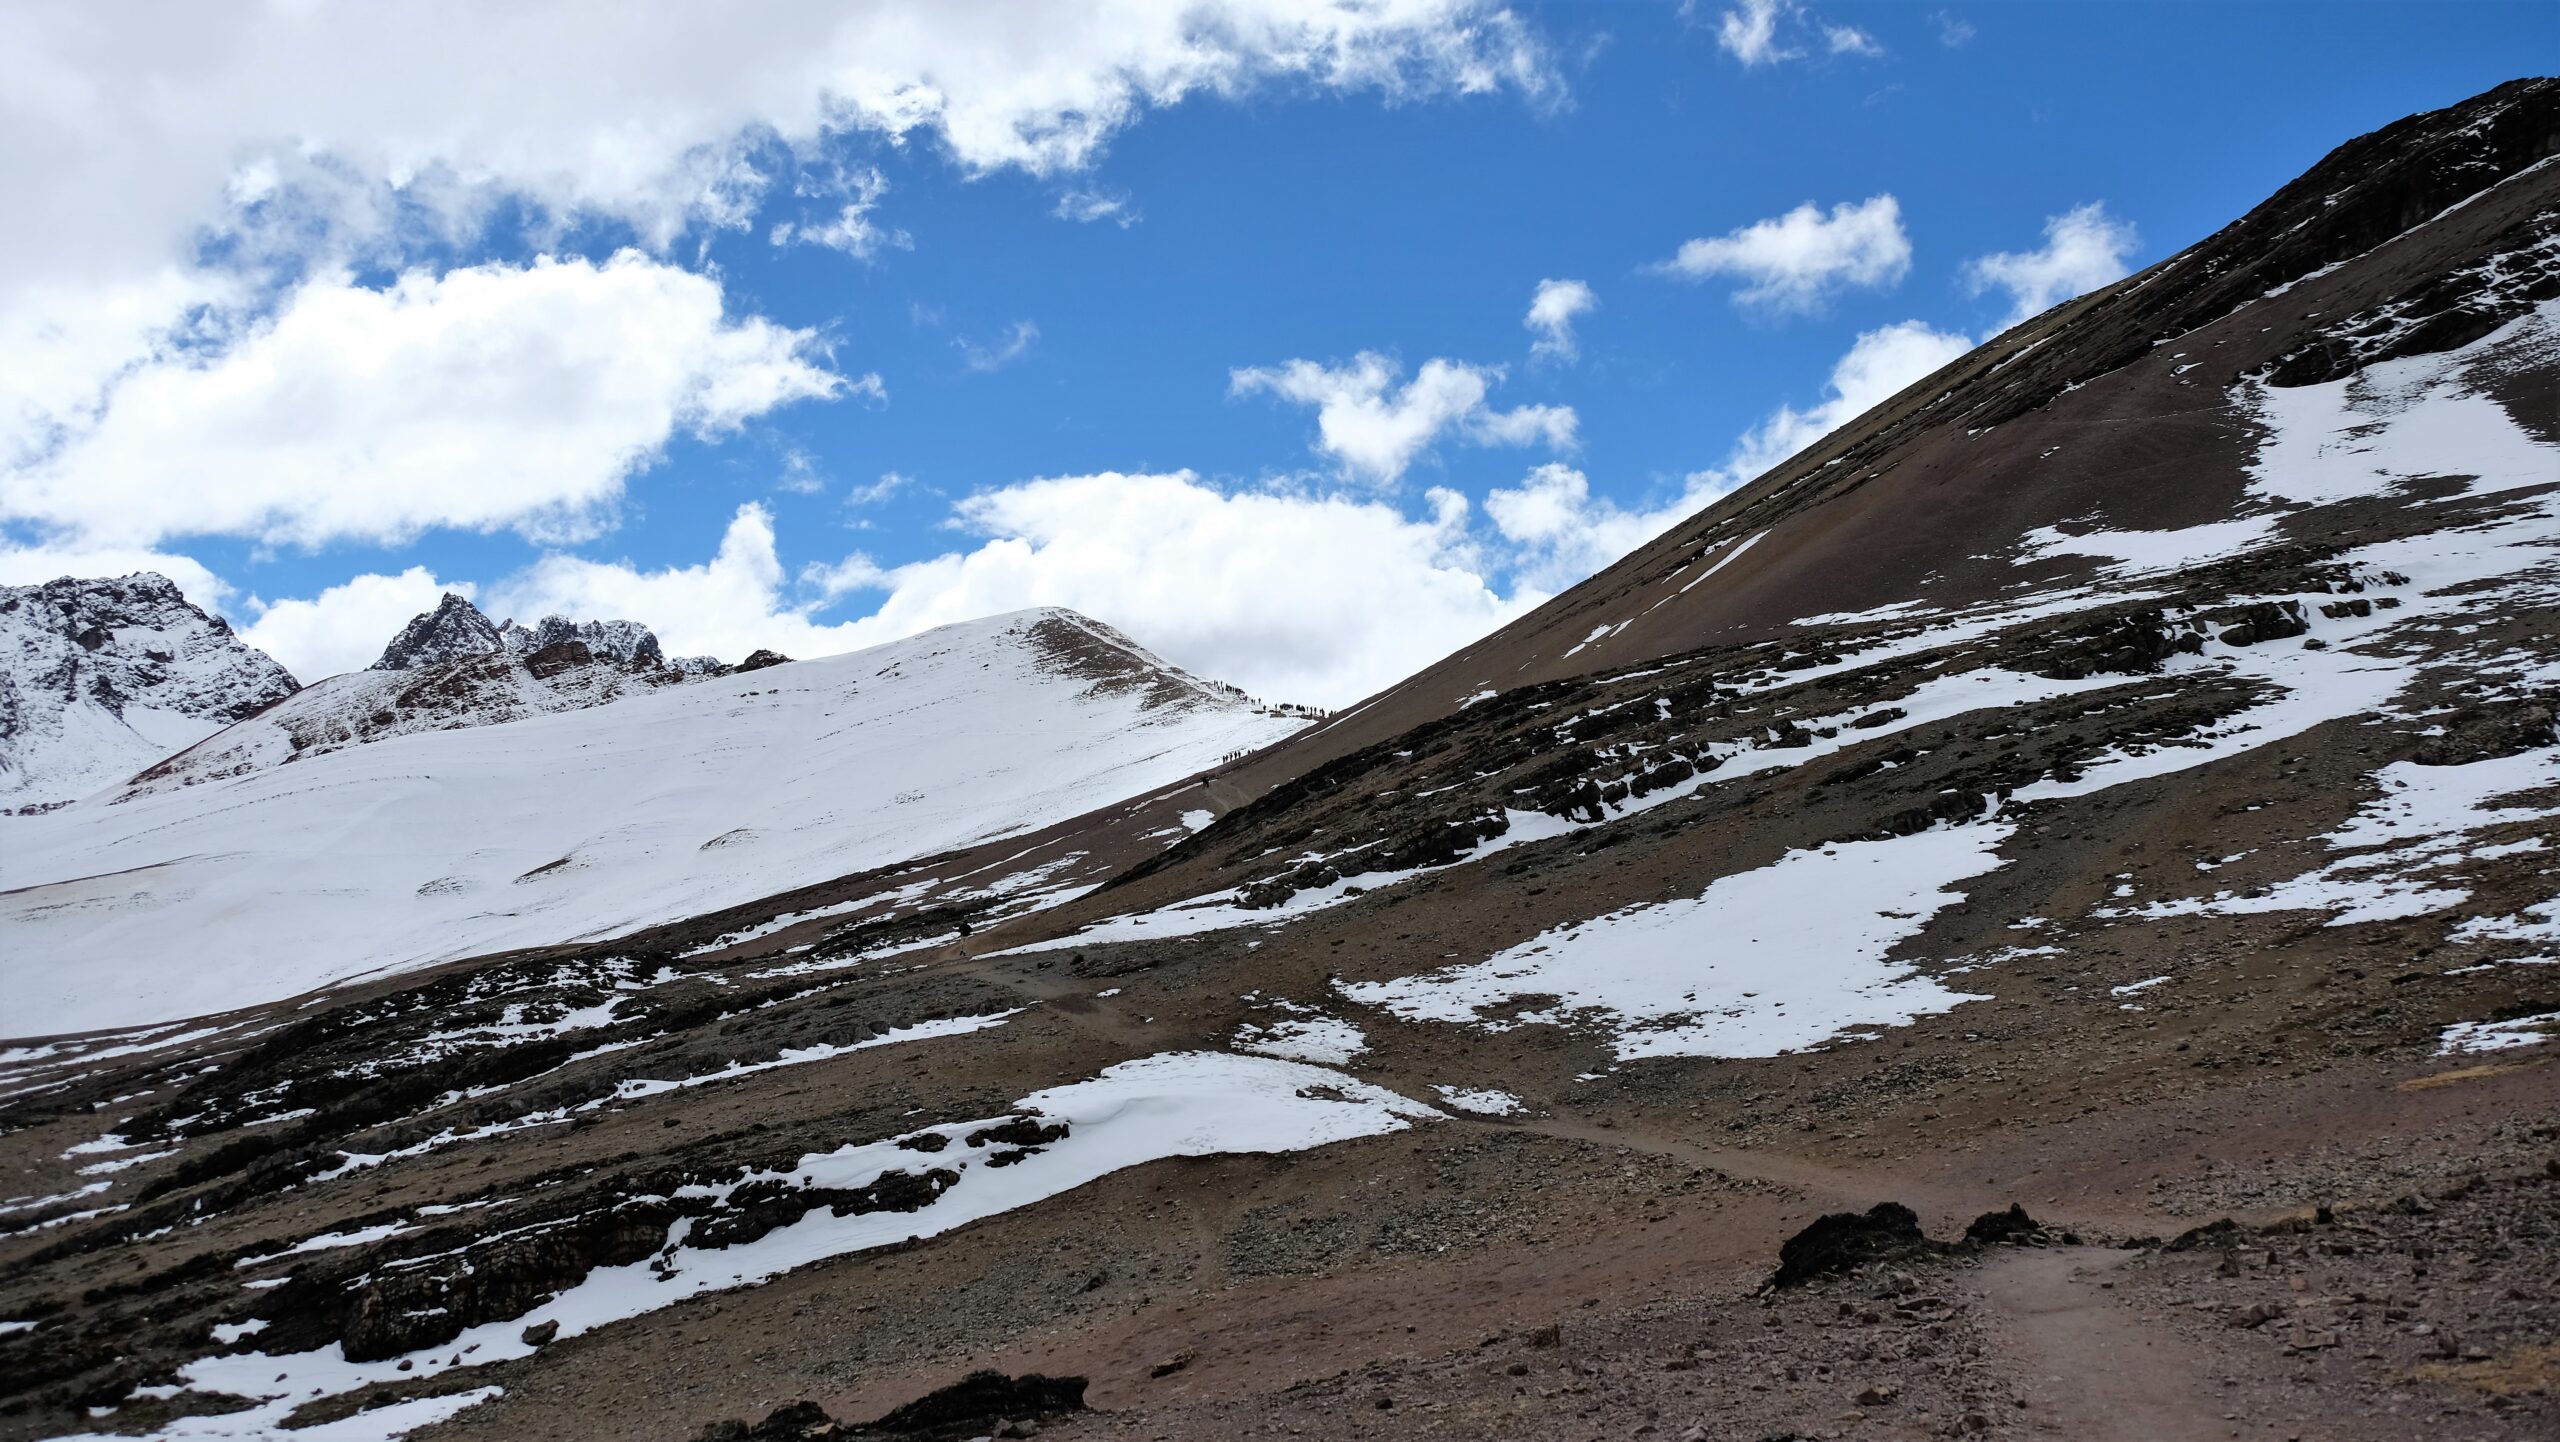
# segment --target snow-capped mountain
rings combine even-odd
[[[298,684],[284,668],[234,635],[227,623],[188,602],[171,581],[150,572],[109,579],[62,579],[34,586],[0,587],[0,809],[57,804],[88,794],[295,693]]]
[[[415,670],[451,661],[489,655],[528,656],[568,642],[583,644],[592,659],[636,670],[673,666],[692,674],[713,673],[723,668],[709,657],[668,661],[655,634],[643,624],[626,620],[573,621],[555,613],[529,627],[513,619],[494,623],[467,598],[447,592],[434,609],[414,617],[388,645],[372,670]]]
[[[374,667],[321,680],[245,722],[133,773],[128,784],[112,793],[120,799],[201,784],[397,736],[505,723],[541,714],[580,710],[728,671],[707,657],[668,664],[654,633],[639,623],[621,620],[574,622],[554,615],[533,626],[492,622],[467,599],[447,593],[436,608],[407,622]]]
[[[455,660],[508,652],[511,648],[501,630],[464,596],[447,592],[434,609],[414,617],[398,633],[370,669],[380,671],[413,670]]]
[[[123,794],[5,823],[0,840],[0,919],[13,938],[0,972],[18,1032],[57,1031],[167,1019],[264,1000],[340,979],[438,959],[606,935],[920,855],[1028,831],[1175,779],[1303,725],[1172,668],[1106,627],[1065,611],[1031,611],[946,628],[866,651],[621,695],[612,705],[386,738],[277,765],[312,728],[353,720],[419,671],[364,672],[310,689],[311,703],[213,740]],[[454,658],[426,668],[477,717],[516,680],[511,669],[484,693],[458,689],[478,668],[521,667],[513,657]],[[452,605],[404,635],[428,648],[478,629]],[[80,956],[76,974],[46,959]]]

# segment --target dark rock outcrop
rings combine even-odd
[[[697,1434],[696,1442],[853,1442],[857,1439],[911,1439],[915,1442],[954,1442],[955,1438],[1029,1436],[1037,1425],[1084,1410],[1085,1377],[1013,1376],[987,1368],[897,1408],[868,1423],[837,1422],[818,1404],[804,1400],[786,1405],[756,1424],[734,1419],[713,1423]]]
[[[1760,1290],[1767,1291],[1801,1286],[1816,1279],[1929,1252],[1935,1248],[1922,1231],[1916,1214],[1905,1205],[1882,1201],[1863,1213],[1844,1212],[1824,1215],[1781,1244],[1780,1265]]]

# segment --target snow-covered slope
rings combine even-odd
[[[109,579],[63,579],[28,587],[0,587],[0,809],[63,803],[96,790],[296,692],[296,680],[267,655],[240,641],[224,622],[189,603],[173,583],[153,573]]]
[[[93,800],[45,815],[0,819],[0,989],[10,996],[10,1032],[44,1034],[200,1015],[376,971],[502,949],[612,934],[993,836],[1025,832],[1175,779],[1304,724],[1257,708],[1160,662],[1115,633],[1067,611],[1030,611],[949,627],[871,650],[667,688],[586,710],[392,739],[160,794]]]

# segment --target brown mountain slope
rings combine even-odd
[[[2035,528],[2091,519],[2126,530],[2165,529],[2224,518],[2240,508],[2252,428],[2224,399],[2228,387],[2279,361],[2287,383],[2334,377],[2296,358],[2328,354],[2365,317],[2500,255],[2530,255],[2533,274],[2496,287],[2475,283],[2434,298],[2441,319],[2359,352],[2362,362],[2467,343],[2560,290],[2551,156],[2560,152],[2560,82],[2533,78],[2350,141],[2239,221],[2145,271],[2026,322],[1959,359],[1529,616],[1268,754],[1238,779],[1249,789],[1445,714],[1465,695],[1654,659],[1710,642],[1753,642],[1786,634],[1805,618],[1916,599],[1951,608],[1984,600],[2024,577],[2050,582],[2067,568],[2017,569],[2013,542]],[[2528,386],[2512,397],[2520,421],[2556,433],[2560,398]],[[1613,633],[1580,647],[1604,623]],[[1730,556],[1708,581],[1699,572]]]

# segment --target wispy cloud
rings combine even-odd
[[[1052,212],[1058,218],[1079,223],[1109,221],[1125,229],[1137,223],[1142,218],[1125,194],[1115,194],[1096,189],[1069,189],[1060,194]]]
[[[1040,334],[1037,324],[1023,319],[1007,327],[1001,338],[991,345],[983,345],[965,338],[955,338],[954,345],[961,353],[967,370],[978,373],[991,373],[1021,358],[1033,348]]]

